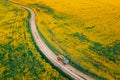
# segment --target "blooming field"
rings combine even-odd
[[[58,54],[62,54],[64,55],[71,60],[71,63],[74,67],[76,63],[77,64],[77,68],[82,68],[83,72],[93,74],[91,75],[98,78],[101,80],[105,79],[112,80],[119,80],[120,78],[120,50],[120,35],[119,37],[120,31],[120,27],[119,29],[120,21],[120,5],[118,0],[115,0],[113,3],[112,0],[106,0],[102,1],[98,0],[48,0],[37,0],[33,2],[32,1],[32,0],[26,2],[21,0],[20,0],[16,2],[22,3],[30,7],[35,11],[37,19],[37,25],[40,32],[40,35],[44,36],[43,38],[50,48],[58,55]]]
[[[64,77],[54,69],[52,68],[50,64],[49,64],[42,58],[41,57],[40,52],[38,52],[33,42],[32,38],[30,34],[30,30],[28,22],[29,15],[27,11],[24,9],[11,4],[3,0],[0,0],[0,80],[66,80],[68,79]]]

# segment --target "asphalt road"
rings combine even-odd
[[[19,5],[17,5],[26,9],[30,12],[31,15],[29,23],[30,23],[30,27],[32,32],[32,34],[37,45],[44,55],[57,67],[62,71],[72,77],[73,79],[78,80],[95,80],[93,78],[79,71],[70,65],[69,64],[65,65],[61,62],[60,63],[57,59],[57,57],[51,49],[49,48],[48,47],[44,42],[40,36],[36,27],[36,23],[35,14],[33,10],[25,6]]]

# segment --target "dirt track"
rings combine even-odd
[[[62,71],[70,76],[76,80],[95,80],[93,78],[79,71],[70,65],[69,64],[65,65],[57,60],[57,56],[55,55],[51,49],[49,49],[40,36],[36,27],[35,18],[35,14],[33,10],[25,6],[19,5],[17,5],[26,9],[30,12],[31,17],[30,18],[30,22],[29,20],[31,30],[32,32],[33,37],[37,45],[44,55],[57,67]]]

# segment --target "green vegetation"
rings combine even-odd
[[[30,34],[30,30],[28,22],[29,20],[29,16],[30,16],[26,10],[15,5],[9,3],[3,0],[1,0],[0,3],[0,80],[66,80],[68,79],[64,77],[57,71],[41,57],[39,50],[37,50],[33,42],[32,38]]]
[[[93,76],[97,80],[119,80],[120,78],[120,50],[120,36],[119,38],[120,30],[119,26],[120,24],[120,19],[119,15],[120,11],[120,7],[117,2],[119,2],[118,0],[114,1],[110,0],[106,0],[102,1],[98,0],[64,0],[66,1],[60,0],[37,0],[34,2],[31,1],[23,3],[22,0],[16,1],[24,4],[30,7],[35,11],[37,19],[37,24],[39,32],[43,39],[52,50],[57,54],[62,54],[68,58],[71,62],[70,64],[89,75]]]
[[[74,16],[72,16],[57,12],[55,10],[51,10],[54,11],[50,13],[45,11],[51,11],[46,9],[52,9],[50,8],[39,8],[39,6],[33,5],[28,5],[32,8],[33,8],[37,15],[37,20],[38,28],[40,32],[40,35],[42,35],[44,40],[53,51],[58,55],[58,54],[62,54],[66,56],[70,60],[72,65],[85,73],[92,76],[96,79],[102,80],[111,79],[119,79],[119,69],[117,65],[120,65],[119,62],[120,57],[116,55],[114,54],[114,50],[117,49],[118,55],[120,51],[118,49],[120,48],[118,45],[120,44],[116,44],[118,48],[115,48],[114,44],[111,44],[113,51],[111,51],[112,55],[110,56],[110,54],[107,48],[108,48],[109,44],[105,45],[95,41],[95,40],[90,39],[90,37],[86,34],[88,34],[93,31],[98,27],[94,26],[88,26],[84,25],[84,23],[77,21],[76,21]],[[55,18],[53,14],[57,14],[55,16],[62,17],[64,18]],[[111,67],[112,66],[117,67],[115,69]],[[120,40],[116,41],[114,41],[118,43],[119,41]],[[100,54],[105,54],[103,55],[98,55]],[[109,55],[105,57],[104,55]],[[112,60],[115,60],[114,63]],[[99,36],[101,34],[100,32]],[[115,63],[116,60],[117,63]],[[118,73],[113,73],[116,72]],[[84,32],[85,30],[85,34]],[[112,37],[111,35],[110,37]],[[117,56],[117,58],[115,57]],[[110,64],[111,66],[109,66]],[[40,16],[41,15],[43,16]]]

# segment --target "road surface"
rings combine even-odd
[[[19,5],[18,3],[18,6],[22,7],[28,10],[29,11],[31,16],[29,21],[31,30],[32,32],[33,37],[37,45],[44,55],[57,67],[62,71],[72,77],[73,79],[78,80],[95,80],[93,78],[81,72],[70,65],[69,64],[65,65],[57,60],[57,57],[52,50],[48,48],[48,47],[44,42],[40,36],[37,29],[36,24],[35,14],[33,10],[25,6]]]

